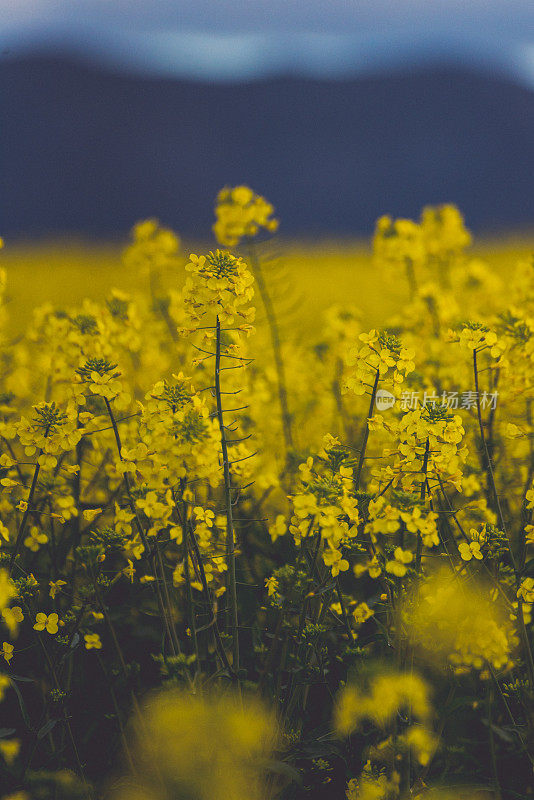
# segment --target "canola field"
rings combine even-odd
[[[528,238],[474,241],[458,208],[426,207],[418,220],[379,218],[372,242],[288,243],[278,236],[276,211],[266,199],[241,185],[222,190],[216,200],[212,239],[190,245],[156,220],[139,221],[123,246],[76,243],[10,244],[1,250],[0,525],[0,797],[4,800],[103,798],[118,800],[299,800],[304,797],[361,800],[493,800],[534,797],[534,673],[532,611],[534,597],[534,259]]]

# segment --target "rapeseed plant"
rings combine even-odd
[[[214,233],[221,248],[186,256],[179,236],[151,219],[136,224],[122,264],[146,291],[112,289],[103,300],[62,307],[47,303],[36,309],[24,335],[13,341],[8,334],[5,272],[0,273],[0,334],[3,383],[0,398],[0,605],[2,632],[0,791],[13,798],[98,797],[113,774],[118,782],[107,793],[120,799],[341,797],[386,800],[408,797],[526,797],[533,794],[534,678],[532,639],[534,512],[534,261],[522,259],[505,293],[500,275],[469,251],[471,236],[453,205],[424,209],[418,221],[381,217],[374,236],[374,275],[394,301],[373,327],[352,301],[326,309],[309,342],[282,333],[278,300],[260,243],[278,228],[271,203],[244,185],[222,190],[216,199]],[[254,331],[256,289],[266,315]]]

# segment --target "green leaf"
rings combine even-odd
[[[12,680],[11,684],[17,696],[22,716],[27,728],[31,731],[33,730],[29,716],[26,708],[25,703],[20,690],[15,681],[18,679],[14,679],[16,680]]]
[[[44,738],[55,726],[60,720],[53,718],[51,718],[40,728],[37,734],[37,738],[40,739]]]

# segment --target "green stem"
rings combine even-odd
[[[429,438],[427,437],[425,448],[424,459],[423,457],[422,473],[423,479],[422,479],[420,496],[423,503],[426,496],[427,477],[429,454]],[[417,574],[419,574],[421,566],[422,548],[422,537],[419,530],[417,536],[416,559],[415,569]]]
[[[171,649],[174,656],[178,654],[179,649],[175,640],[171,617],[167,615],[159,581],[156,559],[148,541],[147,537],[139,519],[131,489],[128,473],[124,471],[123,478],[128,498],[130,510],[133,515],[145,552],[149,560],[150,566],[155,579],[155,590],[160,614],[164,624]],[[104,398],[111,424],[113,429],[120,460],[123,461],[121,440],[116,421],[110,404],[108,399]]]
[[[196,662],[195,663],[195,670],[198,674],[200,670],[200,660],[194,608],[189,565],[188,529],[187,520],[187,503],[183,499],[182,504],[182,530],[183,546],[184,568],[184,573],[186,585],[188,619]],[[182,483],[182,494],[185,487]]]
[[[85,792],[88,797],[92,797],[92,793],[86,779],[81,760],[67,713],[62,701],[61,707],[63,719],[70,741],[73,753],[80,776],[84,786]],[[54,665],[46,647],[40,635],[35,631],[35,636],[42,651],[49,668],[52,679],[56,689],[61,697],[64,695]]]
[[[484,431],[484,424],[482,419],[477,362],[477,350],[473,349],[473,366],[475,386],[477,415],[483,453],[485,461],[484,466],[487,472],[489,487],[494,497],[495,505],[495,509],[497,513],[499,525],[501,530],[506,533],[505,525],[496,486],[492,463]],[[514,555],[511,546],[509,548],[514,570],[517,572]]]
[[[370,405],[366,421],[360,449],[360,453],[357,467],[357,471],[355,479],[355,492],[359,488],[365,455],[369,434],[369,419],[373,418],[374,408],[380,374],[377,368],[371,395]]]
[[[211,605],[210,594],[204,567],[196,538],[193,530],[190,526],[190,536],[198,566],[203,589],[210,607],[211,615],[210,626],[213,630],[215,645],[222,663],[232,677],[236,676],[228,660],[220,635],[216,618]]]
[[[129,746],[116,695],[112,683],[111,677],[108,673],[104,661],[97,651],[97,658],[106,682],[109,688],[110,694],[115,712],[123,745],[125,755],[130,769],[133,775],[138,777],[134,762]]]
[[[497,515],[500,528],[505,535],[507,540],[508,550],[514,574],[517,590],[521,584],[521,577],[514,554],[512,544],[508,536],[500,503],[497,491],[492,462],[485,435],[481,409],[478,374],[477,357],[477,350],[473,349],[473,367],[475,386],[477,414],[480,435],[487,473],[488,485],[494,497]],[[534,660],[525,624],[522,598],[518,596],[518,616],[519,630],[525,654],[531,687],[534,691]]]
[[[284,364],[281,352],[281,346],[278,323],[271,298],[264,279],[260,260],[251,241],[249,241],[248,249],[249,258],[264,307],[268,323],[277,376],[278,394],[282,423],[286,451],[286,455],[294,448],[291,421],[291,416],[288,406],[288,395]]]
[[[232,501],[232,488],[225,427],[224,422],[221,394],[220,372],[221,368],[221,330],[219,317],[217,314],[216,323],[215,385],[217,416],[220,431],[222,456],[223,460],[224,486],[227,531],[226,536],[226,551],[228,575],[228,591],[229,595],[228,602],[230,606],[233,649],[233,668],[235,672],[239,673],[239,635],[236,573],[234,539],[234,531]]]
[[[11,575],[15,560],[21,548],[29,515],[30,514],[34,495],[36,489],[40,468],[38,460],[43,451],[40,449],[35,467],[27,503],[19,529],[14,549],[11,557],[9,570]],[[48,429],[46,430],[45,436],[47,435]]]

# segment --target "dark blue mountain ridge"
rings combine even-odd
[[[1,235],[12,238],[74,234],[109,237],[122,236],[137,219],[154,216],[185,234],[196,237],[208,234],[213,219],[212,202],[220,186],[245,182],[274,202],[285,235],[369,235],[379,214],[416,217],[424,204],[454,202],[464,211],[468,224],[477,231],[528,226],[534,222],[534,92],[506,78],[456,67],[444,66],[338,81],[280,77],[239,84],[214,84],[121,74],[71,58],[30,56],[0,61],[2,175]]]

